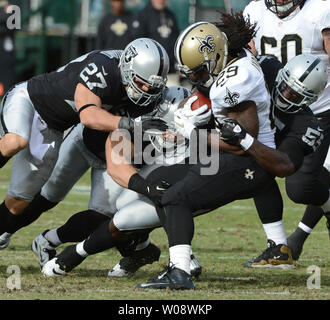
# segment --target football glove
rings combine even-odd
[[[201,126],[206,124],[210,121],[211,115],[211,109],[208,110],[208,106],[206,104],[195,110],[191,110],[191,104],[199,98],[196,96],[192,96],[194,97],[189,98],[182,108],[179,109],[174,112],[174,121],[177,132],[186,138],[190,138],[191,133],[195,127]]]
[[[162,131],[166,131],[168,127],[165,121],[160,118],[147,116],[144,117],[142,116],[135,119],[134,120],[128,116],[129,117],[121,117],[118,126],[119,129],[125,129],[131,132],[134,132],[134,127],[137,126],[141,126],[142,130],[143,133],[147,131],[151,133],[156,130]]]
[[[215,119],[215,123],[216,127],[221,134],[221,139],[227,143],[231,145],[241,146],[244,151],[248,150],[252,144],[254,140],[253,137],[249,135],[245,129],[234,119],[230,118],[225,118],[221,120]]]

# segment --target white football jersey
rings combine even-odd
[[[259,54],[269,54],[275,56],[284,64],[297,55],[303,53],[316,55],[327,65],[328,73],[328,83],[326,88],[323,93],[316,102],[309,106],[315,114],[321,113],[329,109],[330,105],[330,67],[329,58],[323,47],[322,30],[326,28],[330,28],[330,0],[307,0],[301,10],[299,7],[287,17],[283,19],[278,18],[277,15],[268,10],[263,0],[259,1],[251,1],[246,7],[244,11],[245,16],[249,15],[252,22],[257,22],[257,31],[255,39],[254,37],[255,46]]]
[[[210,97],[212,105],[212,111],[215,117],[219,119],[227,116],[227,108],[232,108],[236,105],[244,101],[254,101],[256,104],[259,123],[259,127],[258,140],[268,147],[275,148],[274,135],[275,129],[271,120],[272,114],[270,104],[270,97],[266,87],[262,70],[255,57],[247,50],[243,49],[241,55],[226,66],[218,76],[211,88],[210,93]]]

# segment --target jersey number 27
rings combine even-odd
[[[96,87],[102,88],[103,89],[107,87],[107,85],[103,75],[101,71],[98,72],[98,67],[94,64],[96,63],[91,63],[86,67],[84,68],[80,74],[80,76],[86,84],[90,90],[92,90]],[[100,81],[96,82],[92,82],[90,79],[90,76],[95,76]]]

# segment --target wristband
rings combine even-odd
[[[250,136],[247,132],[245,138],[240,141],[240,145],[244,151],[246,151],[250,148],[254,141],[254,139],[251,135]]]
[[[147,181],[143,178],[137,173],[134,173],[130,178],[128,184],[128,189],[132,190],[141,194],[147,195],[148,193],[148,185]]]

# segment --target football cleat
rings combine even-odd
[[[202,271],[202,267],[201,265],[193,254],[191,255],[190,268],[190,272],[191,276],[197,278],[201,275]]]
[[[11,240],[11,234],[4,232],[6,233],[1,234],[0,237],[0,250],[2,250],[8,247],[9,244]]]
[[[184,271],[173,266],[167,266],[165,270],[160,273],[156,278],[150,280],[145,283],[138,284],[136,287],[139,289],[165,289],[169,288],[171,290],[194,290],[195,286],[190,275]]]
[[[248,261],[245,263],[244,267],[251,268],[270,268],[289,269],[294,268],[293,260],[292,258],[291,249],[287,246],[283,244],[276,245],[274,241],[268,239],[268,248],[258,257]]]
[[[47,230],[42,233],[41,233],[33,240],[32,245],[32,251],[37,255],[39,262],[40,267],[42,268],[47,262],[55,257],[57,253],[56,251],[56,247],[43,236],[49,231]]]
[[[147,264],[151,264],[154,262],[159,260],[161,250],[156,246],[154,244],[150,243],[147,247],[141,250],[135,251],[131,256],[123,257],[108,273],[108,277],[128,277],[134,274],[138,269]]]
[[[57,261],[58,259],[56,258],[54,258],[45,263],[42,269],[42,273],[47,277],[55,277],[64,276],[66,273],[63,268]]]

